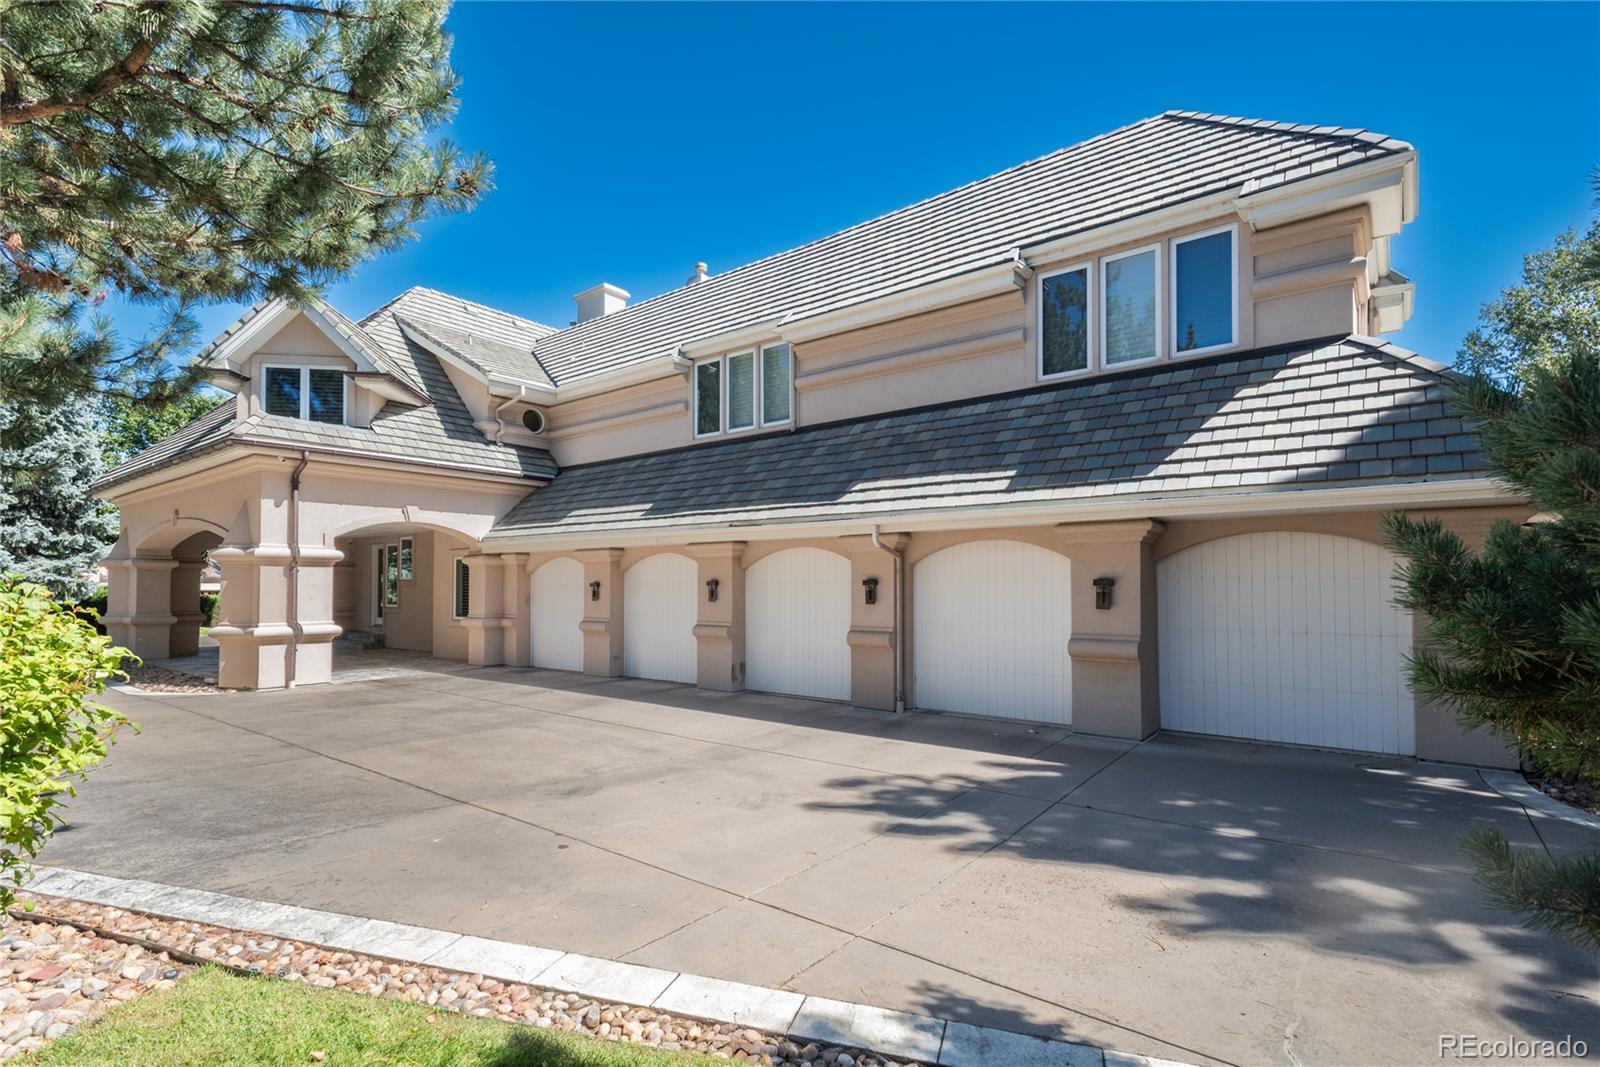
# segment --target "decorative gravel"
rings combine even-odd
[[[173,961],[166,955],[55,923],[7,918],[0,932],[0,1063],[30,1051],[96,1017],[105,1007],[134,998],[149,989],[167,988],[191,968]]]
[[[168,668],[156,666],[141,666],[129,669],[129,684],[147,692],[178,693],[216,693],[224,691],[204,678]]]
[[[150,943],[168,951],[158,952],[43,921],[8,920],[0,943],[8,952],[0,981],[0,996],[6,997],[0,1032],[0,1061],[57,1036],[89,1018],[102,1001],[129,999],[148,988],[168,986],[188,969],[186,962],[209,962],[315,986],[403,1000],[467,1014],[671,1050],[687,1050],[775,1067],[919,1067],[858,1049],[799,1042],[739,1025],[708,1022],[487,977],[389,960],[200,923],[157,918],[121,909],[35,894],[21,894],[35,903],[35,919],[59,918]],[[35,958],[64,968],[54,975],[31,966]],[[57,1002],[49,984],[60,981],[73,989]]]
[[[1593,814],[1600,815],[1600,793],[1592,783],[1573,779],[1541,778],[1530,774],[1526,776],[1529,783],[1546,794],[1558,800]]]

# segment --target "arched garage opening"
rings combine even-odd
[[[1400,754],[1414,753],[1414,704],[1403,674],[1403,657],[1412,645],[1410,614],[1394,606],[1394,557],[1385,547],[1326,534],[1282,531],[1234,535],[1194,545],[1160,561],[1157,566],[1161,725],[1172,730],[1322,747]]]
[[[698,644],[693,632],[697,619],[698,564],[691,558],[675,553],[660,553],[644,558],[627,569],[623,578],[623,646],[624,672],[627,676],[694,684],[698,679]]]
[[[745,575],[745,606],[747,685],[752,690],[846,701],[851,697],[851,654],[848,642],[851,611],[851,566],[847,557],[811,546],[779,550],[752,563]]]
[[[584,615],[584,599],[585,573],[583,564],[575,558],[562,557],[547,561],[534,570],[531,581],[531,640],[530,661],[534,667],[572,671],[583,671],[583,634],[579,627]]]
[[[1036,545],[1006,539],[967,542],[940,550],[917,563],[913,570],[913,701],[920,708],[1061,724],[1071,723],[1071,680],[1068,647],[1071,631],[1069,558]]]

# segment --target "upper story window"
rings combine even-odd
[[[1228,228],[1172,241],[1173,311],[1172,347],[1175,353],[1190,354],[1231,345],[1235,340],[1236,303],[1234,297],[1236,270],[1234,228]]]
[[[694,365],[693,398],[693,427],[696,438],[786,424],[791,420],[792,356],[788,343],[780,343],[700,362]]]
[[[1158,248],[1151,247],[1107,258],[1102,263],[1102,347],[1105,365],[1110,366],[1153,360],[1159,356],[1158,315]]]
[[[1040,274],[1038,294],[1038,374],[1043,378],[1080,374],[1225,349],[1237,341],[1236,228],[1229,226],[1168,241],[1165,252],[1162,244],[1138,248]]]
[[[269,414],[342,425],[345,413],[345,374],[341,369],[298,366],[267,366],[263,372],[263,407]]]

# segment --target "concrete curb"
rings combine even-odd
[[[451,932],[137,880],[121,879],[62,868],[40,867],[27,889],[38,893],[147,913],[172,920],[200,922],[358,953],[576,993],[599,1000],[644,1007],[720,1023],[732,1023],[796,1038],[839,1044],[944,1067],[978,1067],[1003,1062],[1014,1067],[1189,1067],[1182,1063],[938,1018],[665,970]]]
[[[1593,830],[1600,830],[1600,818],[1549,796],[1526,782],[1522,775],[1515,771],[1481,768],[1479,772],[1484,781],[1498,793],[1544,815]]]

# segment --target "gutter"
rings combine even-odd
[[[298,593],[301,552],[299,530],[301,477],[309,462],[310,456],[308,450],[300,450],[300,460],[291,475],[290,509],[288,515],[289,566],[287,588],[286,622],[291,632],[285,666],[285,688],[295,688],[296,682],[298,648],[303,634],[298,607]]]
[[[893,618],[894,644],[893,650],[894,696],[894,711],[899,714],[906,711],[904,683],[905,670],[904,659],[905,644],[903,626],[905,612],[904,549],[888,547],[880,538],[880,528],[875,524],[871,530],[871,540],[875,547],[890,554],[893,558],[894,590]]]

